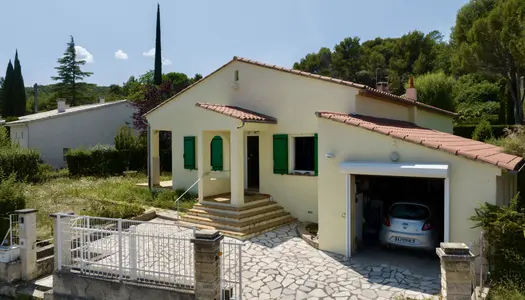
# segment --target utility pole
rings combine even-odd
[[[38,85],[36,82],[34,85],[34,113],[38,113]]]

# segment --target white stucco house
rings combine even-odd
[[[505,204],[516,192],[517,173],[523,165],[523,158],[505,154],[498,147],[452,135],[454,113],[418,102],[415,88],[409,88],[405,98],[359,84],[290,69],[242,58],[236,58],[147,113],[149,141],[149,180],[151,186],[159,185],[158,131],[172,131],[172,181],[167,184],[177,189],[191,188],[199,196],[199,203],[183,219],[204,226],[212,226],[230,234],[242,237],[297,220],[319,223],[319,249],[351,256],[362,238],[364,221],[371,223],[367,210],[376,208],[383,211],[381,197],[395,197],[395,183],[388,188],[379,187],[377,178],[384,187],[395,178],[402,180],[419,180],[417,184],[407,183],[404,194],[421,189],[420,196],[436,205],[441,240],[474,243],[479,239],[478,231],[469,219],[481,203]],[[388,196],[377,196],[380,191]]]
[[[115,135],[120,127],[124,125],[132,125],[132,116],[135,109],[129,102],[125,100],[106,102],[101,98],[100,103],[72,107],[68,107],[63,100],[57,100],[58,108],[54,110],[37,113],[20,117],[17,121],[9,122],[4,125],[10,128],[10,136],[12,141],[22,147],[36,149],[40,152],[43,162],[58,168],[66,166],[65,153],[70,149],[83,147],[87,148],[100,144],[113,144]]]

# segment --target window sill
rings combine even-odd
[[[282,174],[285,175],[298,176],[313,177],[317,177],[314,172],[302,171],[291,171],[293,172],[286,174]]]

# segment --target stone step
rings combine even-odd
[[[276,203],[270,199],[272,198],[270,197],[265,199],[254,201],[247,203],[246,203],[241,206],[232,206],[231,204],[227,203],[222,203],[207,201],[203,201],[195,204],[194,207],[206,207],[212,209],[224,210],[231,211],[241,211],[255,208],[256,207],[268,205],[270,203]]]
[[[273,220],[263,225],[257,226],[243,232],[226,230],[222,229],[212,226],[181,221],[180,224],[184,226],[194,226],[198,229],[212,229],[219,230],[223,235],[234,238],[242,240],[246,240],[250,238],[264,233],[281,227],[285,225],[292,224],[298,221],[296,218],[290,216],[284,219],[273,221]]]
[[[221,211],[215,210],[211,211],[202,209],[190,209],[187,214],[191,216],[202,217],[220,221],[241,222],[250,220],[255,219],[260,216],[269,216],[283,211],[282,207],[278,205],[273,205],[269,206],[266,206],[256,210],[248,210],[236,213],[229,212],[225,213]]]
[[[268,216],[256,216],[249,220],[240,222],[236,222],[219,220],[215,220],[210,218],[200,217],[190,215],[186,215],[182,216],[182,220],[188,222],[205,225],[209,226],[214,227],[220,230],[224,230],[242,232],[256,227],[264,225],[270,222],[276,221],[290,217],[290,213],[282,211]]]
[[[28,286],[16,291],[17,296],[16,299],[44,299],[44,292],[46,292],[39,289],[35,286]]]
[[[188,214],[192,211],[199,212],[203,211],[209,214],[219,214],[235,216],[241,215],[264,210],[271,208],[280,207],[276,202],[271,201],[262,203],[255,205],[244,207],[241,209],[236,209],[234,206],[233,209],[222,207],[211,206],[207,205],[195,204],[193,209],[188,210]]]
[[[37,259],[38,259],[53,255],[54,253],[54,245],[52,244],[48,245],[46,245],[38,248],[37,251]]]

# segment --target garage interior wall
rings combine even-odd
[[[344,255],[346,251],[346,222],[345,218],[346,206],[345,195],[346,175],[339,172],[339,163],[346,161],[362,161],[391,162],[390,155],[395,150],[399,155],[399,162],[439,163],[450,165],[450,241],[469,244],[478,239],[480,229],[471,227],[475,224],[468,219],[474,214],[480,203],[488,202],[496,205],[497,193],[497,176],[501,176],[501,169],[488,164],[471,160],[433,149],[403,141],[394,139],[388,136],[345,124],[319,118],[319,184],[318,188],[319,232],[319,243],[321,249]],[[331,153],[335,156],[331,158],[325,157],[325,153]]]

